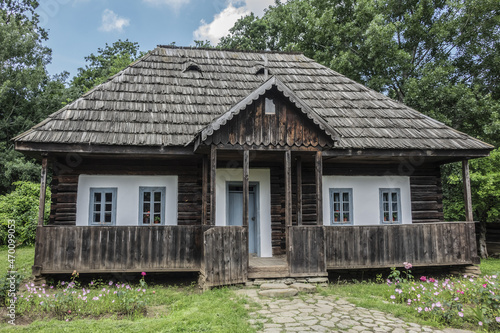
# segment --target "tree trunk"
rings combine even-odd
[[[479,254],[482,259],[488,258],[488,255],[486,243],[486,223],[484,219],[481,219],[480,223],[479,224],[479,240],[478,244],[479,250]]]

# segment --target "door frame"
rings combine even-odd
[[[249,187],[254,186],[255,189],[254,194],[255,195],[254,202],[255,208],[254,206],[255,220],[256,226],[255,231],[257,254],[259,258],[261,255],[261,238],[260,231],[261,233],[260,222],[260,181],[249,181]],[[226,219],[226,225],[229,226],[229,186],[234,185],[239,185],[243,186],[243,181],[226,181],[225,191],[226,201],[226,213],[225,211]],[[250,235],[248,235],[248,240],[250,240]]]

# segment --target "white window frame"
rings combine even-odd
[[[353,188],[329,188],[330,206],[330,225],[354,225],[353,206]],[[349,210],[346,212],[344,212],[344,205],[343,194],[347,193],[349,197],[348,203],[349,205]],[[339,205],[340,210],[337,212],[335,212],[334,207],[335,202],[334,197],[337,192],[340,200]],[[349,213],[349,221],[344,221],[344,213]],[[335,214],[338,213],[340,218],[339,221],[335,221]]]
[[[166,187],[139,186],[139,225],[149,226],[154,225],[165,225],[165,211],[166,207],[165,203],[166,193]],[[150,198],[154,199],[154,192],[161,192],[160,207],[161,211],[160,212],[160,223],[154,223],[154,219],[147,223],[144,222],[144,193],[150,192],[151,196]],[[154,206],[155,200],[149,202],[150,206],[150,210]],[[154,216],[156,212],[153,212],[153,216]]]
[[[401,196],[401,192],[400,188],[380,188],[379,191],[380,216],[380,224],[402,224],[402,215]],[[384,202],[383,197],[384,193],[389,193],[388,197],[389,201],[387,202],[389,210],[388,211],[384,209]],[[393,213],[394,214],[393,206],[394,202],[397,206],[397,212],[398,220],[394,221]],[[385,212],[389,212],[390,221],[385,221],[384,216]],[[393,192],[397,194],[397,199],[395,203],[392,199]]]
[[[89,225],[94,226],[106,226],[115,225],[116,223],[117,196],[117,188],[101,188],[91,187],[89,193],[90,191],[89,210]],[[105,214],[105,207],[106,203],[105,198],[106,193],[111,193],[112,195],[111,206],[112,204],[111,211],[111,222],[104,222],[102,221],[98,222],[94,221],[94,215],[95,209],[94,211],[95,204],[101,204],[99,212],[102,220]],[[95,202],[94,199],[96,193],[101,193],[101,201],[98,203]]]

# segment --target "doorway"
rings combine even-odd
[[[258,190],[259,192],[258,182],[250,182],[249,187],[248,228],[249,253],[260,256],[260,229],[258,215]],[[242,182],[227,182],[227,225],[234,226],[243,226],[243,186]]]

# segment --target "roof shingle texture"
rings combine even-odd
[[[256,71],[266,63],[270,75],[279,79],[336,131],[340,137],[336,146],[340,148],[368,149],[490,149],[491,146],[455,130],[381,94],[374,91],[300,54],[239,52],[233,51],[159,47],[113,77],[107,82],[98,86],[67,106],[51,115],[43,122],[16,138],[18,142],[34,142],[78,144],[151,146],[185,146],[191,144],[198,133],[264,83],[265,75],[257,75]],[[196,63],[202,71],[185,71],[186,64]]]

